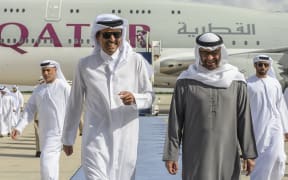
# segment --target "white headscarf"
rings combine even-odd
[[[96,37],[97,32],[101,31],[101,30],[109,28],[112,29],[122,29],[122,42],[119,48],[120,52],[120,61],[126,59],[128,52],[132,51],[132,49],[129,43],[127,42],[126,37],[127,32],[128,22],[127,20],[119,17],[113,14],[102,14],[97,16],[92,25],[91,38],[91,42],[93,43],[94,49],[92,53],[93,54],[95,54],[100,53],[101,47],[99,43],[97,42]],[[104,24],[100,22],[105,22],[114,24],[113,26],[105,25]],[[118,23],[120,22],[122,22],[122,23]]]
[[[2,91],[8,94],[10,93],[10,90],[5,86],[1,86],[0,89],[0,91]]]
[[[15,97],[13,93],[5,86],[0,86],[0,90],[1,92],[5,92],[6,94],[4,95],[9,95]]]
[[[0,86],[0,92],[3,92],[1,91],[5,92],[5,96],[7,95],[13,96],[12,95],[8,88],[5,87],[7,86]],[[2,99],[3,98],[0,98],[0,106],[3,106],[2,101],[3,103]],[[0,94],[1,97],[3,97],[4,95]],[[1,109],[0,114],[2,114],[2,110]]]
[[[57,69],[56,74],[56,78],[65,81],[63,82],[67,82],[65,77],[61,70],[60,64],[57,62],[53,60],[46,60],[42,61],[40,65],[42,67],[40,68],[47,67],[55,67]]]
[[[14,88],[18,90],[18,86],[17,85],[13,85],[12,87],[14,90]]]
[[[269,63],[269,69],[267,73],[267,75],[268,75],[273,78],[276,78],[275,72],[273,66],[272,68],[273,63],[273,59],[270,57],[266,55],[258,55],[253,58],[253,62],[254,64],[260,61],[263,61]]]
[[[216,34],[212,33],[205,33],[200,35],[196,38],[195,55],[195,63],[189,66],[187,70],[181,73],[178,79],[194,79],[203,83],[209,85],[216,87],[229,88],[232,82],[233,81],[241,81],[246,82],[243,74],[239,72],[238,68],[229,64],[228,63],[228,54],[225,46],[223,43],[222,37]],[[221,47],[221,59],[219,63],[219,67],[213,70],[209,70],[202,66],[202,63],[199,51],[200,48],[208,49],[212,51],[217,49],[217,48]]]

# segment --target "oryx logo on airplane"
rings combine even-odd
[[[16,22],[8,22],[0,25],[0,46],[7,47],[11,48],[21,54],[27,53],[27,51],[23,50],[21,47],[29,37],[29,29],[23,24]],[[129,24],[129,38],[131,46],[135,49],[137,42],[143,47],[147,46],[146,45],[145,37],[150,30],[150,26],[143,24]],[[42,29],[39,34],[36,40],[32,46],[35,47],[39,47],[41,40],[47,40],[51,41],[54,47],[63,47],[62,43],[57,33],[57,31],[51,23],[47,23]],[[74,36],[69,38],[74,39],[74,44],[70,47],[81,47],[81,39],[83,38],[82,29],[85,28],[89,28],[91,24],[66,24],[65,28],[70,28],[74,29]],[[7,28],[19,31],[19,39],[16,40],[16,42],[10,43],[4,42],[5,38],[3,38],[3,33]]]

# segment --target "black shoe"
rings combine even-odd
[[[41,153],[40,151],[37,151],[35,155],[35,157],[40,157]]]

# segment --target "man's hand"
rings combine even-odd
[[[70,156],[73,152],[73,146],[65,145],[63,145],[63,150],[67,156]]]
[[[286,133],[284,134],[285,140],[285,142],[288,142],[288,133]]]
[[[131,92],[126,91],[122,91],[117,95],[119,95],[121,100],[122,100],[123,104],[127,105],[131,105],[136,103],[135,98]]]
[[[247,172],[246,175],[247,176],[249,176],[253,170],[255,165],[255,160],[253,159],[245,159],[243,162],[243,170]]]
[[[171,175],[175,175],[177,173],[178,169],[178,162],[174,161],[168,161],[170,160],[166,161],[165,160],[165,164],[166,168]]]
[[[20,133],[18,130],[14,129],[13,129],[11,133],[11,138],[15,140],[16,140]]]

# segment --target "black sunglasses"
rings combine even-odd
[[[257,63],[258,68],[259,67],[262,67],[264,64],[265,67],[269,67],[269,63]]]
[[[111,35],[113,35],[115,39],[116,38],[117,39],[121,37],[122,36],[122,32],[118,32],[120,31],[116,32],[104,32],[102,33],[102,37],[105,39],[110,39]]]

